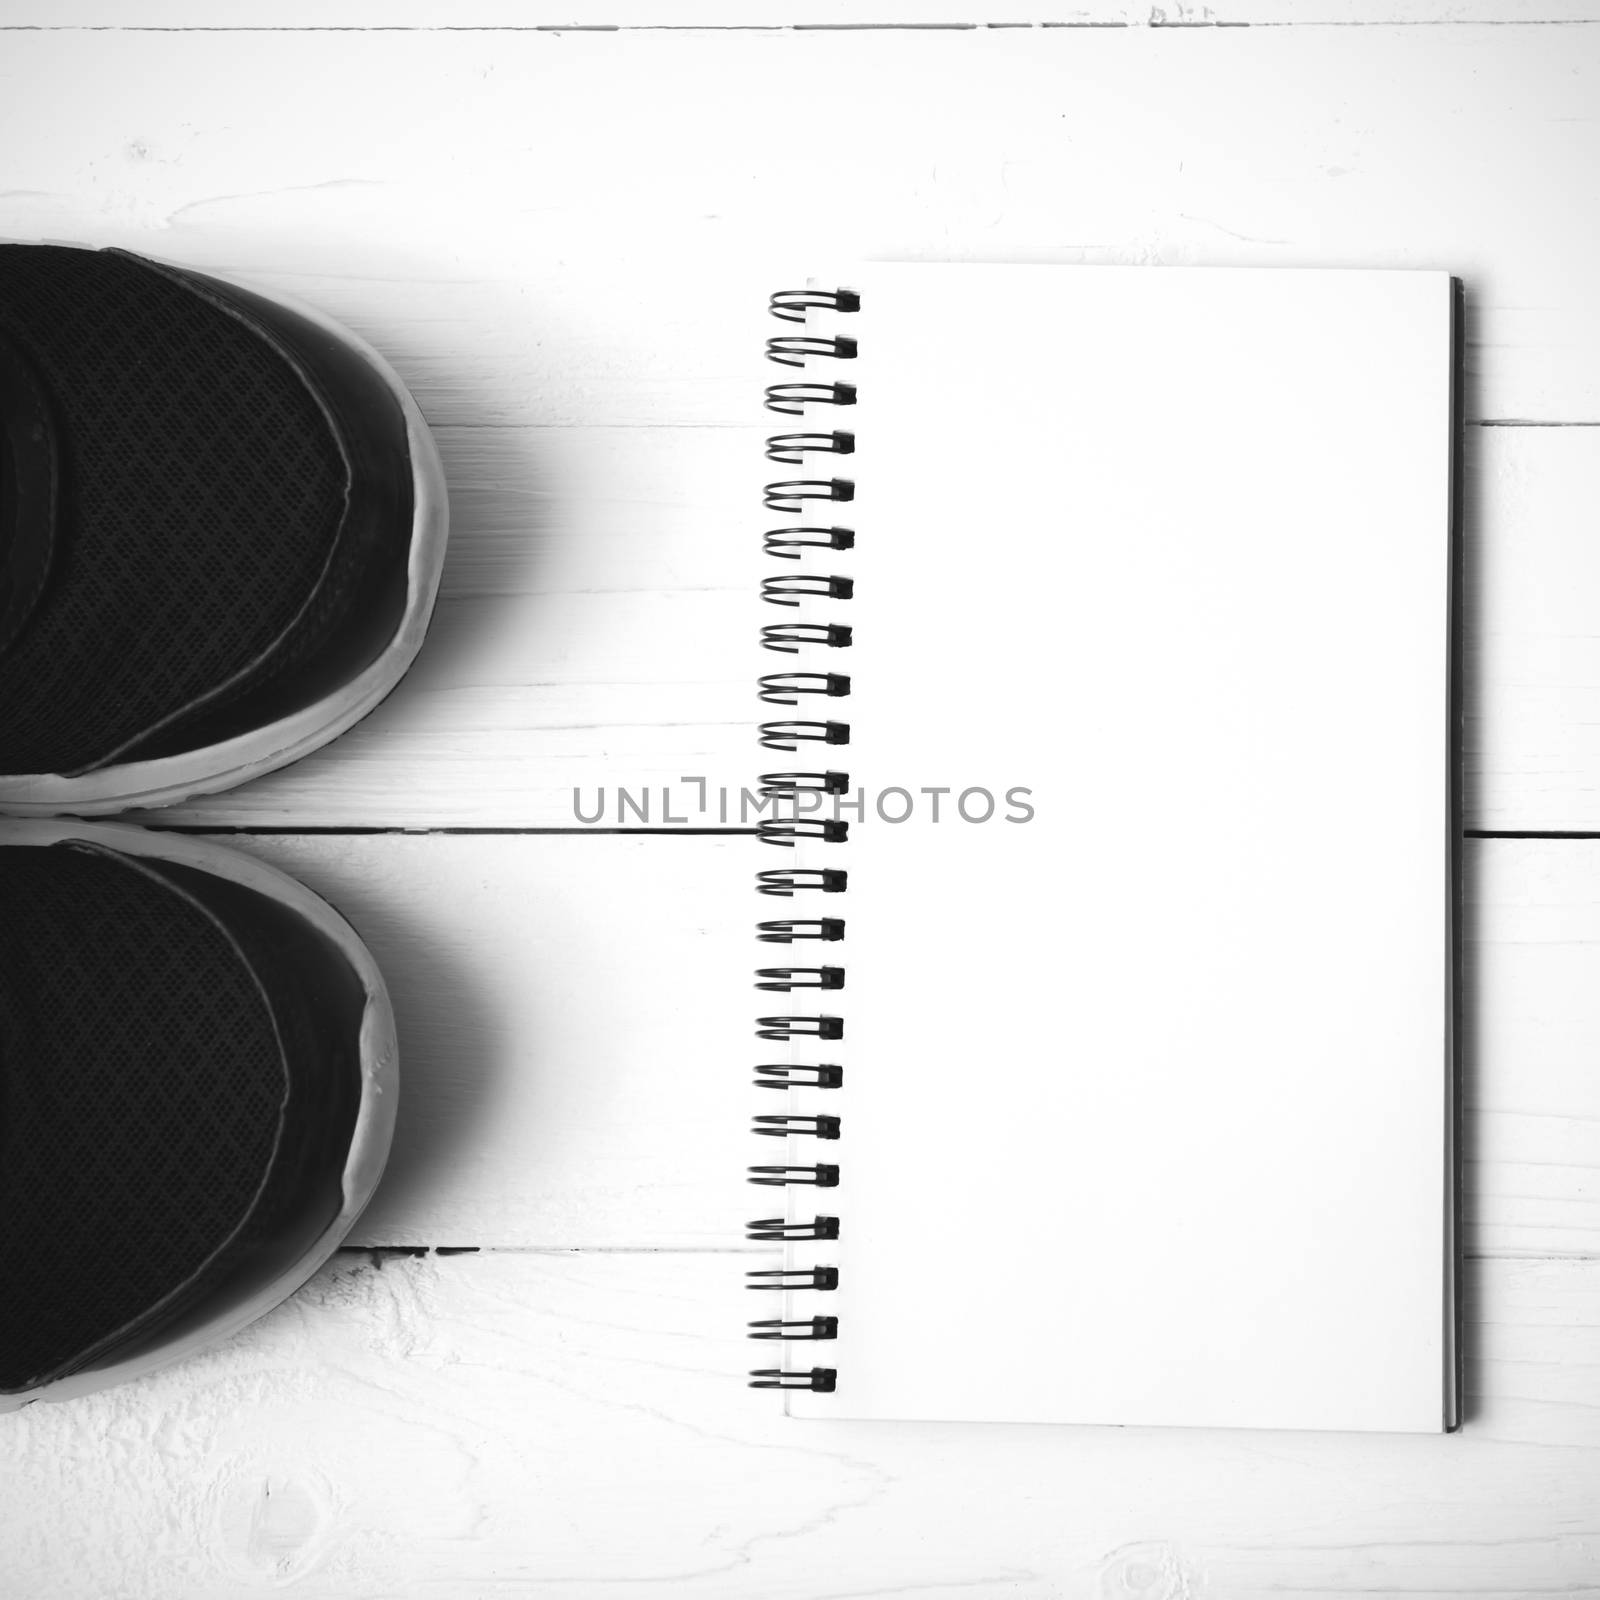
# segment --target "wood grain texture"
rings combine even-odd
[[[1600,541],[1600,428],[1493,429],[1469,430],[1466,506],[1465,713],[1465,808],[1468,827],[1510,830],[1594,830],[1600,827]]]
[[[62,1407],[38,1406],[6,1419],[6,1494],[0,1501],[0,1581],[27,1600],[101,1600],[108,1595],[210,1600],[283,1591],[306,1597],[525,1596],[627,1600],[652,1592],[687,1600],[834,1600],[866,1596],[1129,1600],[1461,1594],[1504,1600],[1600,1594],[1594,1547],[1600,1536],[1600,1262],[1479,1262],[1468,1288],[1468,1431],[1451,1438],[799,1422],[781,1417],[776,1397],[745,1390],[741,1262],[709,1255],[487,1254],[378,1263],[344,1255],[293,1300],[230,1344],[170,1373]]]
[[[1480,417],[1600,422],[1600,311],[1590,290],[1600,252],[1597,177],[1600,28],[1511,25],[1416,27],[567,34],[17,33],[0,58],[0,128],[9,149],[0,220],[10,235],[87,236],[149,249],[309,295],[390,350],[435,423],[751,424],[752,333],[763,291],[817,261],[862,257],[1131,263],[1419,266],[1454,269],[1473,285],[1471,414]],[[302,90],[286,117],[283,85]]]
[[[456,505],[456,535],[435,635],[418,671],[388,706],[323,757],[182,815],[237,824],[570,826],[576,784],[655,785],[689,773],[737,783],[749,775],[759,412],[764,292],[817,258],[854,255],[1107,262],[1450,266],[1471,285],[1469,411],[1478,419],[1542,424],[1473,430],[1471,541],[1481,581],[1469,625],[1469,824],[1486,828],[1600,827],[1587,619],[1597,595],[1590,512],[1600,477],[1600,119],[1600,26],[1504,25],[745,33],[13,33],[0,53],[1,231],[126,244],[315,300],[388,351],[439,428]],[[801,94],[807,126],[772,113]]]
[[[254,838],[247,848],[298,875],[341,907],[368,939],[393,989],[401,1035],[403,1100],[391,1169],[354,1239],[368,1244],[738,1250],[752,1195],[742,1179],[756,1045],[753,924],[763,909],[751,885],[763,848],[746,837],[371,836]],[[1466,1241],[1473,1255],[1600,1255],[1600,1076],[1593,1067],[1600,998],[1600,842],[1472,841],[1468,849]]]

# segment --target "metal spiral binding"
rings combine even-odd
[[[769,604],[788,607],[799,607],[805,599],[830,599],[847,600],[853,598],[854,592],[853,580],[835,575],[794,574],[762,579],[762,598]],[[846,638],[838,642],[848,646],[850,639]]]
[[[859,349],[853,339],[842,337],[788,336],[773,337],[767,341],[767,357],[776,363],[793,367],[803,367],[808,359],[818,357],[837,359],[855,359]]]
[[[760,1269],[747,1271],[746,1278],[752,1280],[746,1287],[756,1291],[783,1291],[803,1289],[832,1290],[838,1286],[838,1268],[820,1266],[806,1269]]]
[[[842,1120],[836,1116],[817,1115],[775,1114],[755,1116],[752,1131],[759,1136],[786,1137],[793,1135],[807,1135],[826,1140],[838,1139]]]
[[[757,873],[757,888],[760,893],[771,896],[792,897],[798,889],[815,889],[825,893],[844,892],[848,886],[847,872],[835,869],[769,869]]]
[[[760,779],[762,797],[773,798],[793,798],[802,793],[843,794],[848,792],[849,777],[847,773],[829,770],[825,772],[787,773],[763,774]]]
[[[843,1068],[836,1064],[813,1064],[767,1063],[755,1067],[757,1087],[787,1090],[799,1086],[832,1089],[841,1087],[843,1082]]]
[[[764,1339],[811,1340],[829,1340],[837,1338],[838,1318],[830,1316],[819,1316],[802,1320],[760,1319],[748,1324],[753,1331],[748,1337]],[[804,1329],[804,1332],[789,1332],[790,1329]]]
[[[769,1041],[787,1041],[799,1038],[817,1038],[832,1041],[842,1040],[844,1036],[844,1019],[825,1015],[784,1015],[758,1017],[757,1037]]]
[[[849,744],[850,725],[833,721],[802,720],[773,721],[761,724],[759,730],[761,743],[765,748],[793,753],[802,743],[815,742],[836,745]]]
[[[812,364],[854,361],[860,353],[857,339],[835,330],[813,331],[812,317],[859,312],[860,296],[848,289],[799,289],[774,293],[768,307],[775,318],[805,330],[768,339],[767,358],[784,367],[806,369],[803,379],[768,385],[764,404],[777,415],[803,418],[815,406],[855,406],[858,388],[847,381],[815,379]],[[856,529],[802,520],[814,503],[849,504],[856,498],[853,479],[831,476],[782,479],[763,486],[765,509],[796,520],[763,534],[765,554],[787,564],[855,548]],[[845,842],[849,824],[835,818],[801,815],[803,798],[848,794],[847,771],[765,773],[760,779],[762,799],[790,803],[788,814],[757,822],[761,842],[785,848]],[[762,580],[762,601],[783,608],[852,600],[855,580],[845,574],[800,570]],[[826,669],[764,674],[757,685],[759,698],[769,705],[798,707],[806,697],[842,700],[853,692],[850,674]],[[801,469],[814,457],[844,458],[858,449],[854,431],[828,427],[769,435],[766,459]],[[831,619],[764,625],[762,647],[786,655],[849,649],[854,641],[852,626]],[[793,752],[811,745],[848,746],[851,732],[847,721],[802,719],[760,723],[759,740],[763,748]],[[805,867],[759,871],[757,892],[782,898],[845,892],[849,880],[843,869]],[[834,1142],[841,1138],[841,1117],[810,1110],[756,1115],[752,1127],[758,1137]],[[835,1063],[758,1064],[755,1083],[764,1089],[829,1091],[841,1087],[844,1070]],[[762,921],[756,937],[766,944],[841,943],[847,930],[843,917],[818,915]],[[757,968],[757,989],[779,993],[843,990],[847,974],[843,965]],[[824,1264],[758,1270],[747,1275],[751,1290],[826,1293],[838,1287],[838,1267]],[[751,1322],[750,1338],[790,1342],[835,1340],[838,1317],[788,1313]],[[773,1041],[843,1039],[844,1019],[829,1014],[758,1017],[757,1037]],[[831,1188],[841,1181],[838,1164],[802,1163],[752,1165],[748,1181],[761,1186]],[[770,1243],[837,1240],[839,1218],[816,1215],[808,1220],[758,1219],[749,1224],[748,1238]],[[750,1373],[752,1387],[834,1392],[836,1368],[763,1368]]]
[[[800,432],[768,437],[766,445],[767,459],[787,464],[802,464],[806,452],[847,455],[855,452],[855,437],[853,433],[837,430],[829,432]]]
[[[831,1241],[839,1238],[839,1219],[831,1216],[817,1216],[808,1221],[791,1223],[782,1218],[757,1219],[748,1224],[746,1237],[751,1240],[765,1242],[816,1241]]]
[[[850,694],[851,680],[847,675],[826,672],[788,672],[763,675],[759,680],[759,697],[768,703],[791,706],[799,704],[801,696],[818,695],[836,698]]]
[[[794,848],[798,840],[814,840],[827,843],[842,843],[848,839],[848,823],[843,820],[818,818],[770,819],[758,819],[757,834],[763,843],[786,848]]]
[[[764,504],[767,509],[786,514],[801,514],[807,501],[827,501],[846,504],[854,499],[854,484],[849,480],[833,478],[785,480],[764,485]]]
[[[823,1188],[838,1187],[841,1169],[835,1164],[819,1163],[814,1165],[782,1164],[754,1165],[748,1168],[748,1181],[754,1184],[773,1187],[807,1185]]]
[[[854,546],[854,531],[845,528],[812,526],[768,530],[764,535],[765,554],[778,559],[799,560],[806,548],[848,549]]]
[[[760,991],[789,992],[799,989],[813,988],[839,991],[845,985],[845,971],[841,967],[823,966],[819,967],[769,968],[757,969],[758,977],[767,981],[758,982],[756,986]]]
[[[821,645],[831,648],[849,648],[853,641],[853,631],[849,626],[833,624],[797,623],[763,626],[761,642],[764,648],[780,653],[795,654],[805,645]]]
[[[761,1389],[806,1390],[821,1393],[833,1393],[837,1384],[837,1369],[814,1367],[807,1372],[774,1368],[753,1370],[749,1387]]]
[[[827,941],[842,941],[845,931],[844,919],[832,918],[813,919],[789,919],[766,921],[757,924],[758,938],[763,942],[785,944],[808,940]]]
[[[831,290],[804,289],[778,292],[771,296],[769,303],[770,314],[781,320],[796,323],[804,323],[808,310],[819,309],[852,312],[859,310],[860,300],[855,292],[841,289]]]
[[[774,384],[767,387],[765,401],[766,408],[782,415],[803,416],[806,405],[829,404],[841,407],[851,406],[857,403],[857,388],[853,385],[841,382],[825,383],[801,383]]]

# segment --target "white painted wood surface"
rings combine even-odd
[[[820,256],[1445,266],[1464,274],[1472,292],[1469,411],[1482,424],[1471,429],[1469,824],[1497,828],[1600,828],[1592,616],[1600,602],[1594,535],[1600,468],[1600,24],[821,32],[11,32],[0,36],[0,229],[12,236],[114,242],[256,279],[323,304],[390,352],[439,428],[457,503],[456,535],[434,644],[418,673],[370,722],[321,758],[184,814],[233,824],[566,825],[575,785],[748,775],[758,432],[763,293]]]
[[[390,1174],[355,1236],[357,1243],[619,1249],[704,1249],[737,1245],[752,1198],[742,1180],[754,1054],[753,925],[764,907],[751,883],[766,854],[748,838],[374,835],[255,838],[247,846],[331,898],[359,927],[392,983],[405,1061],[402,1109]],[[1600,842],[1472,840],[1467,851],[1468,1042],[1467,1250],[1488,1256],[1600,1255],[1600,1076],[1594,1065],[1600,1018]]]
[[[396,991],[405,1092],[393,1169],[358,1237],[370,1243],[483,1247],[480,1254],[375,1261],[353,1252],[256,1330],[182,1369],[95,1398],[8,1417],[0,1538],[0,1592],[42,1596],[230,1597],[286,1586],[310,1596],[553,1594],[822,1597],[865,1594],[1198,1595],[1600,1592],[1597,1185],[1600,843],[1476,840],[1468,853],[1468,1061],[1469,1425],[1453,1439],[797,1424],[742,1385],[743,1270],[776,1257],[737,1240],[751,1201],[741,1179],[749,1038],[749,872],[757,847],[746,839],[384,835],[256,839],[248,846],[335,898],[369,938]],[[930,1217],[953,1196],[908,1197],[908,1215]]]
[[[870,0],[702,0],[538,0],[470,0],[448,7],[435,0],[5,0],[0,6],[0,26],[54,28],[348,29],[363,28],[527,30],[885,28],[925,29],[1358,25],[1449,25],[1471,22],[1546,24],[1600,20],[1596,0],[1215,0]]]
[[[190,823],[280,827],[572,827],[572,787],[750,778],[759,365],[763,293],[823,256],[1446,266],[1471,288],[1467,793],[1474,828],[1600,830],[1600,557],[1600,9],[1582,0],[1216,0],[1215,5],[693,0],[0,0],[0,236],[117,242],[314,299],[389,351],[440,430],[458,516],[436,634],[409,683],[365,726],[302,768],[181,814]],[[1600,1187],[1600,842],[1486,839],[1468,844],[1469,1426],[1454,1439],[797,1425],[742,1387],[745,1245],[753,845],[745,839],[432,834],[266,835],[240,841],[331,895],[365,931],[394,983],[406,1089],[394,1166],[357,1240],[480,1251],[415,1259],[350,1254],[245,1337],[145,1384],[8,1418],[0,1448],[0,1595],[23,1597],[583,1597],[1109,1596],[1600,1595]]]
[[[1600,1404],[1600,1286],[1592,1261],[1480,1262],[1469,1276],[1469,1426],[1460,1436],[1410,1437],[796,1422],[727,1378],[747,1353],[733,1331],[745,1313],[734,1259],[714,1255],[490,1254],[375,1263],[350,1255],[229,1346],[168,1374],[65,1407],[37,1406],[6,1419],[3,1571],[26,1600],[214,1599],[257,1595],[635,1600],[643,1594],[730,1600],[836,1600],[872,1596],[993,1600],[1262,1600],[1287,1593],[1313,1600],[1432,1594],[1510,1600],[1595,1594],[1600,1465],[1594,1416]]]

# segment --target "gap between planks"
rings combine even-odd
[[[1600,831],[1554,830],[1485,830],[1469,829],[1463,831],[1463,837],[1471,839],[1536,840],[1565,841],[1591,841],[1600,840]]]
[[[435,836],[498,837],[574,836],[757,837],[758,829],[677,827],[660,828],[568,827],[531,827],[500,825],[255,825],[169,824],[139,823],[149,831],[208,837],[363,837],[390,835],[405,837]],[[1600,841],[1600,831],[1556,830],[1463,829],[1463,839],[1509,840]]]
[[[775,1247],[768,1245],[691,1246],[578,1246],[382,1245],[338,1246],[336,1254],[380,1259],[422,1258],[431,1254],[446,1257],[476,1254],[555,1255],[676,1255],[690,1256],[771,1255]],[[1564,1259],[1529,1255],[1527,1259]],[[1591,1259],[1587,1257],[1572,1257],[1568,1259]]]
[[[621,828],[596,826],[564,827],[532,827],[495,825],[230,825],[145,823],[138,824],[150,831],[199,836],[228,837],[376,836],[380,835],[415,836],[579,836],[583,835],[701,837],[755,837],[759,830],[751,828],[714,827]]]
[[[1475,18],[1471,17],[1278,20],[1177,19],[1153,17],[1139,20],[1083,20],[1033,21],[741,24],[332,24],[274,25],[0,24],[0,33],[222,33],[387,34],[406,33],[514,34],[727,33],[1089,31],[1122,30],[1153,31],[1230,31],[1250,29],[1493,27],[1600,27],[1600,19],[1540,17]]]
[[[534,1245],[375,1245],[338,1246],[336,1256],[363,1257],[380,1266],[387,1260],[421,1259],[433,1256],[448,1258],[477,1254],[500,1254],[524,1256],[723,1256],[770,1257],[776,1253],[776,1247],[767,1243],[720,1246]],[[1600,1261],[1600,1251],[1562,1251],[1548,1252],[1505,1250],[1464,1250],[1460,1258],[1466,1262],[1562,1262],[1585,1263]]]
[[[751,433],[759,431],[762,425],[736,421],[672,421],[650,422],[608,421],[601,423],[565,421],[504,421],[490,419],[484,420],[438,422],[431,426],[435,434],[479,435],[500,433],[539,434],[612,432]],[[1502,418],[1467,418],[1463,425],[1467,428],[1522,429],[1600,429],[1600,419]],[[420,282],[453,282],[440,279]],[[0,24],[0,32],[8,31]]]

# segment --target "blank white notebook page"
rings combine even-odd
[[[852,693],[823,712],[851,724],[850,745],[827,756],[867,798],[847,844],[808,849],[804,863],[848,869],[846,894],[789,901],[782,915],[846,917],[842,944],[806,947],[845,967],[846,988],[805,1009],[842,1016],[844,1039],[794,1054],[843,1064],[843,1088],[794,1094],[791,1109],[841,1115],[839,1143],[791,1139],[788,1160],[837,1162],[838,1190],[789,1189],[790,1215],[838,1214],[839,1241],[791,1248],[792,1263],[836,1262],[837,1292],[790,1296],[788,1316],[838,1315],[837,1343],[790,1345],[796,1367],[835,1366],[837,1391],[789,1396],[792,1415],[1432,1431],[1452,1416],[1449,625],[1452,287],[1444,273],[908,266],[853,269],[861,311],[813,317],[806,331],[856,338],[857,360],[809,362],[805,377],[857,385],[854,411],[812,410],[805,427],[852,429],[856,454],[786,475],[850,477],[855,502],[804,521],[849,521],[857,545],[807,564],[855,578],[855,598],[792,614],[850,622],[854,646],[794,665],[849,672]]]

